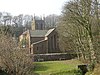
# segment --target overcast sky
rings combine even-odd
[[[58,14],[58,16],[61,12],[62,7],[66,1],[69,1],[67,0],[0,0],[0,12],[8,12],[12,14],[12,15],[25,14],[34,15],[34,13],[39,16],[39,15],[43,15],[43,14],[47,15],[52,14]]]

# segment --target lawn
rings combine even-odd
[[[36,62],[34,63],[35,67],[34,71],[35,75],[82,75],[80,74],[79,73],[79,69],[78,71],[77,65],[81,63],[79,61],[74,59],[75,60],[71,60],[59,61],[52,61],[40,62]]]

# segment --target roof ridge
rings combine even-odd
[[[55,30],[55,28],[51,28],[53,29],[49,29],[45,35],[46,36],[48,36],[51,32]]]

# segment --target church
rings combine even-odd
[[[36,20],[34,19],[31,26],[31,30],[27,30],[24,32],[19,36],[19,40],[21,44],[21,47],[24,48],[28,48],[30,54],[41,54],[52,53],[56,53],[61,52],[59,50],[59,46],[57,40],[58,35],[57,37],[57,35],[56,28],[54,28],[47,30],[45,28],[45,20],[40,19],[42,20]]]

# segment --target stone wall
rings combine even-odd
[[[76,58],[78,56],[76,54],[72,54],[62,53],[52,53],[50,54],[35,54],[33,55],[34,59],[34,61],[49,61],[62,60],[67,60]]]

